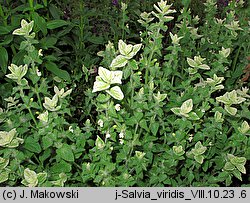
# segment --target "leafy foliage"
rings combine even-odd
[[[249,18],[246,14],[243,1],[232,1],[220,12],[215,0],[206,0],[202,19],[195,15],[190,1],[176,1],[174,5],[162,0],[150,6],[142,3],[144,11],[138,16],[139,1],[116,2],[102,1],[106,6],[98,16],[107,21],[110,27],[105,31],[105,26],[95,18],[96,9],[87,10],[95,1],[84,4],[80,1],[74,1],[63,11],[59,4],[45,1],[41,3],[33,2],[12,4],[8,1],[1,3],[0,12],[1,19],[0,66],[1,93],[0,112],[0,186],[27,186],[31,187],[56,186],[235,186],[249,186],[250,137],[249,90],[249,82],[241,80],[249,54]],[[67,12],[70,8],[77,13]],[[100,25],[103,33],[97,31]],[[16,7],[12,12],[8,7]],[[97,23],[94,30],[92,23]]]

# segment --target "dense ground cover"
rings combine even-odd
[[[25,0],[15,1],[3,0],[0,5],[0,186],[174,186],[250,186],[250,136],[249,88],[250,24],[248,3],[241,1],[192,1],[188,0],[176,1],[100,1],[69,1]]]

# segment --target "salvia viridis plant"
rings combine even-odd
[[[110,40],[102,50],[95,50],[100,60],[88,67],[82,63],[81,73],[72,72],[68,81],[66,71],[47,73],[51,64],[45,63],[52,58],[52,54],[41,48],[37,21],[22,18],[20,27],[12,30],[12,36],[19,44],[18,48],[23,54],[23,60],[8,61],[8,67],[2,84],[11,86],[9,94],[0,105],[0,186],[11,186],[47,187],[54,186],[138,186],[145,187],[168,186],[172,187],[185,186],[250,186],[250,113],[249,109],[250,99],[248,78],[244,77],[248,63],[247,59],[249,55],[250,23],[249,16],[245,15],[243,1],[229,1],[225,8],[225,13],[219,13],[216,0],[207,0],[204,4],[203,18],[191,14],[190,1],[183,1],[183,7],[178,10],[169,2],[161,0],[153,6],[150,12],[142,11],[137,20],[137,36],[129,37],[129,28],[128,13],[130,9],[124,2],[112,1],[112,5],[122,9],[122,33],[119,39]],[[75,92],[83,89],[80,95]],[[76,114],[76,107],[81,112]]]

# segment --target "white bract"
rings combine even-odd
[[[143,44],[130,45],[132,44],[126,44],[123,40],[119,40],[118,44],[118,48],[120,53],[120,55],[119,55],[114,59],[113,60],[110,66],[112,68],[124,67],[127,64],[128,60],[134,57],[140,49],[142,45]]]
[[[73,89],[70,89],[65,92],[64,93],[64,89],[63,87],[60,91],[57,86],[54,86],[54,91],[56,95],[58,95],[59,98],[63,98],[70,94],[71,94],[72,90]]]
[[[158,103],[163,101],[167,98],[167,94],[161,94],[158,90],[157,94],[153,94],[153,96],[156,102],[158,102]]]
[[[166,16],[169,14],[175,13],[176,11],[177,10],[173,10],[169,8],[173,5],[171,4],[172,5],[167,5],[167,1],[160,0],[162,1],[158,2],[157,1],[157,5],[155,4],[154,3],[154,8],[156,9],[159,14],[158,14],[153,11],[152,14],[158,18],[164,20],[162,21],[166,22],[170,21],[174,19],[174,17],[170,16]]]
[[[242,126],[237,129],[243,134],[246,134],[250,129],[250,127],[248,123],[246,122],[248,121],[244,121],[241,125]]]
[[[135,155],[138,159],[142,159],[146,154],[145,152],[135,151]]]
[[[30,33],[32,30],[34,25],[34,21],[31,21],[29,24],[26,20],[22,19],[21,22],[21,28],[14,30],[13,33],[15,35],[20,35],[22,36],[34,38],[35,34],[34,32],[30,34]]]
[[[102,67],[99,67],[98,72],[99,76],[96,77],[96,82],[95,80],[93,90],[92,92],[102,91],[104,90],[114,98],[118,100],[122,100],[124,97],[123,93],[120,88],[121,87],[115,86],[111,88],[109,87],[113,84],[117,84],[116,83],[120,84],[123,82],[121,81],[123,72],[121,71],[110,71]]]
[[[203,155],[207,149],[207,147],[203,146],[201,142],[199,140],[195,145],[195,146],[191,151],[190,153],[194,156],[195,161],[201,164],[203,163],[204,157]]]
[[[225,58],[227,58],[230,54],[230,48],[226,48],[226,50],[223,46],[221,51],[219,51],[219,54]]]
[[[224,77],[219,77],[215,74],[214,73],[213,78],[206,78],[208,79],[204,82],[207,84],[210,86],[211,86],[211,90],[214,91],[222,89],[224,89],[224,86],[221,84],[224,79]]]
[[[199,118],[195,112],[191,112],[193,108],[193,103],[192,99],[189,99],[185,101],[181,106],[182,107],[177,107],[171,108],[171,111],[177,115],[182,116],[188,118],[190,118],[192,120],[199,120]]]
[[[15,81],[20,81],[25,75],[27,73],[28,67],[27,65],[22,65],[18,66],[14,64],[10,64],[12,65],[8,66],[8,68],[11,72],[11,74],[8,74],[5,76]]]
[[[95,147],[96,145],[97,149],[103,149],[105,147],[105,143],[98,135],[97,138],[95,142]]]
[[[27,167],[24,171],[24,179],[21,183],[25,185],[26,186],[30,187],[34,187],[38,185],[39,183],[43,183],[47,178],[47,174],[46,172],[42,172],[37,174],[35,171],[31,170],[28,168]]]
[[[0,147],[4,147],[13,148],[17,147],[20,144],[18,143],[23,143],[23,139],[19,138],[16,137],[17,133],[16,129],[15,128],[8,132],[6,131],[0,131]]]
[[[206,59],[204,58],[199,57],[201,56],[195,56],[194,59],[188,58],[187,57],[187,61],[189,65],[189,66],[193,67],[188,69],[189,74],[193,74],[197,73],[198,69],[208,70],[211,68],[207,65],[202,63],[204,62],[203,61]]]
[[[35,187],[38,183],[38,181],[37,174],[33,171],[28,168],[27,167],[24,171],[24,177],[25,179],[21,182],[25,185],[31,187]]]
[[[230,92],[226,92],[223,96],[217,97],[216,96],[216,101],[221,102],[225,104],[224,108],[228,113],[232,115],[236,115],[237,111],[237,109],[233,107],[230,106],[234,104],[239,104],[245,101],[246,99],[242,97],[238,96],[237,97],[237,92],[234,90]]]
[[[57,111],[61,108],[61,104],[60,106],[57,106],[58,100],[58,96],[56,93],[51,100],[49,97],[45,97],[45,103],[44,101],[43,105],[47,110],[52,111]]]
[[[48,121],[48,111],[47,110],[43,113],[39,114],[39,116],[37,118],[43,122],[47,123]]]
[[[175,34],[173,35],[170,31],[170,36],[173,44],[175,45],[179,45],[180,38],[181,39],[184,37],[178,37],[177,34]]]

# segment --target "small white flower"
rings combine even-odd
[[[91,168],[89,161],[86,165],[86,169],[89,170],[90,170],[90,166]]]
[[[72,126],[70,126],[69,129],[69,131],[73,133],[74,131]]]
[[[116,111],[120,111],[121,107],[121,105],[120,104],[116,104],[115,107]]]
[[[39,49],[38,54],[39,56],[43,56],[42,51],[42,49]]]
[[[123,139],[119,139],[120,144],[124,144],[124,140]]]
[[[109,132],[107,132],[106,135],[106,139],[110,138],[111,136]]]
[[[40,78],[41,74],[41,73],[37,67],[36,72],[37,76],[39,76]]]
[[[97,122],[100,127],[103,127],[104,122],[102,121],[104,120],[99,119],[98,122]]]
[[[124,138],[124,133],[122,132],[119,133],[119,138],[122,138],[120,139]]]
[[[37,118],[42,121],[46,123],[48,122],[48,111],[47,110],[43,113],[39,114],[39,116]]]

